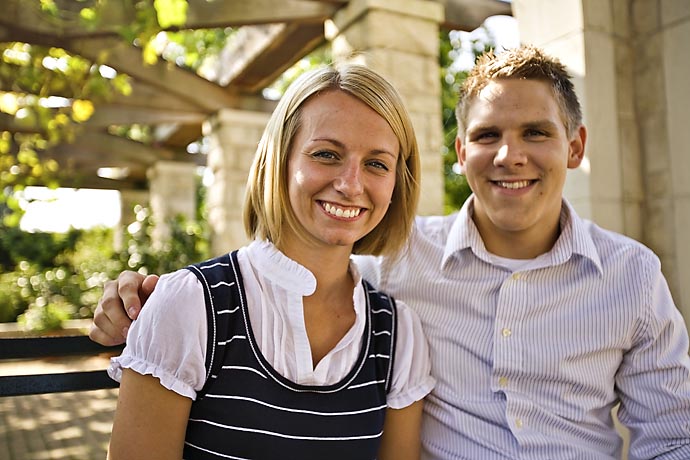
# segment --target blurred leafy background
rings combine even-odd
[[[135,208],[136,221],[124,229],[121,245],[115,245],[115,228],[71,229],[64,233],[27,232],[19,228],[24,209],[19,198],[24,188],[39,183],[56,189],[60,184],[60,170],[54,160],[42,161],[37,152],[49,145],[70,141],[79,125],[90,118],[98,102],[107,100],[115,94],[127,95],[131,91],[126,74],[105,78],[99,65],[55,47],[47,47],[12,42],[0,44],[0,82],[3,88],[12,87],[13,91],[0,91],[0,113],[14,118],[14,122],[42,126],[39,132],[19,132],[0,131],[0,322],[19,322],[26,331],[45,331],[60,328],[67,319],[91,318],[101,294],[103,283],[125,269],[148,273],[168,272],[209,256],[208,229],[206,224],[204,190],[199,182],[197,216],[193,219],[177,217],[170,222],[171,238],[162,248],[153,250],[151,209],[140,205]],[[152,64],[160,58],[196,71],[219,54],[233,29],[215,29],[172,32],[162,32],[167,26],[185,23],[186,0],[136,1],[137,21],[121,30],[122,38],[140,46],[144,63]],[[443,150],[445,186],[445,209],[448,213],[458,209],[471,192],[458,170],[454,148],[456,130],[454,107],[458,88],[467,73],[454,65],[463,46],[461,34],[445,30],[439,36],[444,137]],[[300,73],[330,60],[329,52],[323,48],[307,56],[286,72],[266,91],[278,96]],[[492,35],[485,33],[467,43],[475,57],[493,46]],[[59,22],[66,14],[51,0],[41,0],[42,11]],[[75,20],[85,23],[99,21],[97,8],[83,7]],[[69,103],[59,107],[47,107],[42,103],[47,96],[69,94]],[[122,129],[122,136],[146,136],[146,128]],[[161,40],[175,46],[160,46]]]

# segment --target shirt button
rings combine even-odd
[[[498,383],[501,388],[504,388],[508,386],[508,381],[507,377],[501,377],[498,379]]]
[[[504,337],[509,337],[513,334],[512,333],[511,329],[507,328],[503,328],[501,332]]]
[[[516,428],[521,429],[523,427],[523,423],[522,419],[519,418],[515,420],[515,424]]]
[[[515,280],[519,280],[521,278],[521,274],[516,272],[512,274],[512,279]]]

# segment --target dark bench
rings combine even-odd
[[[50,393],[85,391],[118,387],[120,385],[108,376],[105,369],[88,371],[71,371],[56,373],[0,376],[0,397],[7,396],[30,395]],[[111,355],[116,354],[125,346],[105,347],[92,342],[87,336],[31,337],[0,337],[0,362],[15,360],[44,359],[55,357],[81,356],[86,357],[107,353]]]

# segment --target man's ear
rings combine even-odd
[[[587,135],[586,127],[582,124],[578,129],[574,136],[570,141],[569,148],[569,153],[567,167],[570,169],[578,168],[584,158],[585,152],[585,147]]]
[[[457,156],[459,166],[460,166],[461,173],[465,174],[464,173],[464,166],[466,159],[466,150],[459,135],[455,139],[455,148]]]

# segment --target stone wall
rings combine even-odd
[[[571,70],[583,105],[588,134],[586,158],[581,167],[569,174],[565,194],[581,214],[606,228],[623,233],[651,247],[659,256],[674,298],[690,326],[690,247],[683,237],[690,222],[690,131],[687,127],[690,120],[690,93],[687,81],[690,70],[690,53],[686,50],[690,39],[690,1],[680,0],[513,0],[513,11],[518,23],[522,42],[538,45],[560,58]]]

